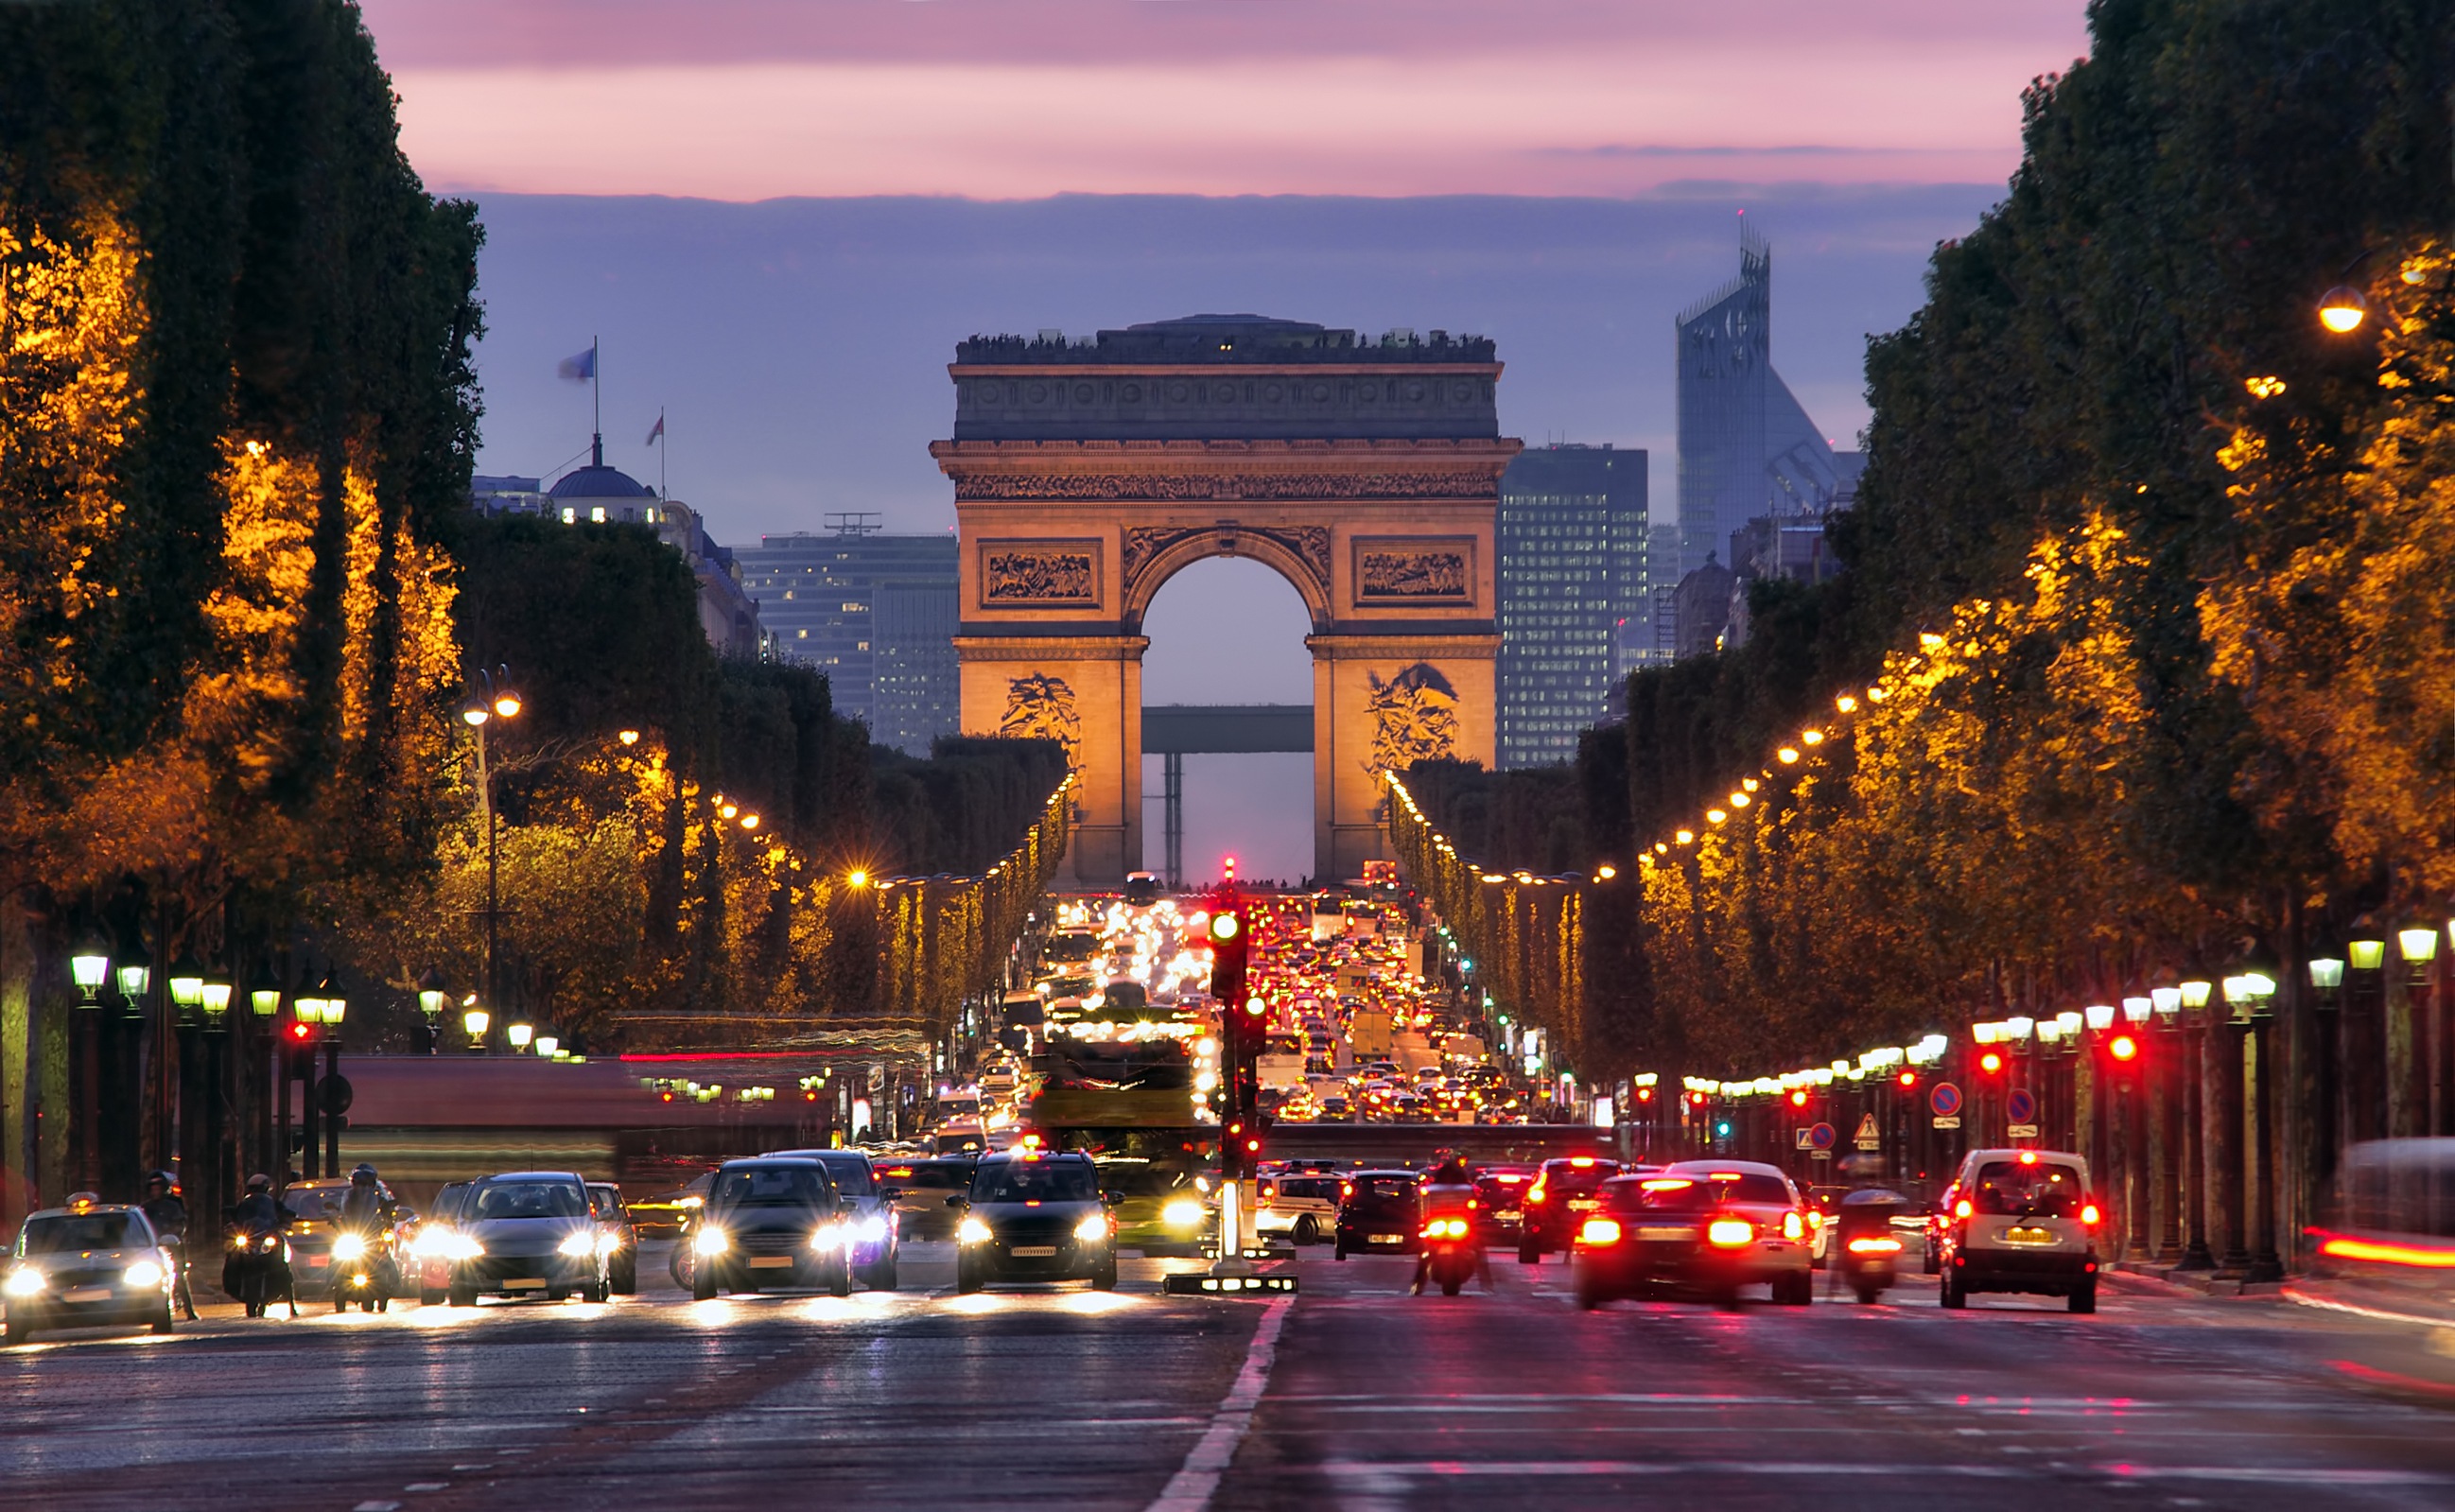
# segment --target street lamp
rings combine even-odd
[[[260,964],[257,973],[251,982],[249,990],[250,1007],[256,1018],[269,1018],[277,1015],[282,992],[279,981],[272,974],[269,966]]]
[[[2314,992],[2316,1007],[2323,1010],[2333,1010],[2338,1008],[2346,962],[2343,958],[2313,957],[2306,965]]]
[[[2415,985],[2425,984],[2429,979],[2429,968],[2435,958],[2438,939],[2438,930],[2434,926],[2406,928],[2397,932],[2401,954],[2407,966],[2409,981]]]
[[[486,1010],[474,1006],[475,999],[473,995],[462,1016],[464,1029],[469,1038],[471,1053],[481,1053],[492,1017]]]
[[[2360,291],[2348,285],[2338,285],[2323,296],[2318,312],[2320,321],[2329,332],[2340,334],[2351,333],[2363,323],[2365,313],[2365,300]]]
[[[535,1037],[535,1051],[539,1057],[551,1059],[556,1057],[559,1046],[559,1039],[551,1034]]]
[[[228,976],[217,971],[207,976],[201,985],[200,1005],[208,1030],[217,1032],[225,1027],[234,987]]]
[[[339,986],[337,977],[329,971],[317,990],[323,1000],[323,1023],[336,1030],[342,1024],[347,1006],[346,995]]]
[[[2146,1025],[2150,1020],[2155,1006],[2151,997],[2131,996],[2123,998],[2120,1005],[2125,1023],[2135,1028]]]
[[[524,1051],[530,1046],[534,1033],[533,1027],[525,1021],[516,1021],[506,1027],[506,1037],[513,1049]]]
[[[110,965],[107,947],[90,935],[71,958],[71,976],[82,996],[78,1007],[90,1009],[98,1006],[98,992],[109,978]]]
[[[200,1010],[203,998],[204,978],[203,969],[191,956],[184,955],[171,968],[169,990],[172,1004],[187,1014]]]
[[[2085,1022],[2090,1031],[2101,1034],[2112,1027],[2118,1010],[2111,1004],[2090,1004],[2084,1010]]]
[[[140,943],[132,957],[124,958],[116,974],[123,1001],[124,1018],[139,1020],[143,1015],[142,1003],[150,985],[152,965],[150,956]]]

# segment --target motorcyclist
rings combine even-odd
[[[1487,1291],[1492,1286],[1480,1225],[1474,1221],[1476,1192],[1472,1173],[1459,1154],[1445,1151],[1442,1161],[1430,1174],[1422,1190],[1424,1213],[1427,1222],[1433,1219],[1461,1218],[1468,1220],[1470,1242],[1473,1245],[1478,1278]],[[1432,1248],[1428,1244],[1419,1246],[1417,1265],[1410,1291],[1419,1296],[1430,1274]]]
[[[276,1284],[283,1267],[278,1252],[268,1255],[258,1247],[263,1238],[281,1235],[288,1227],[289,1214],[273,1194],[271,1177],[258,1173],[248,1178],[245,1196],[231,1210],[231,1225],[240,1243],[225,1269],[224,1289],[243,1301],[248,1318],[265,1317],[272,1298],[288,1290],[285,1284]]]
[[[190,1321],[197,1320],[189,1280],[185,1240],[189,1219],[185,1203],[176,1194],[172,1177],[166,1171],[157,1170],[148,1174],[144,1183],[146,1196],[140,1206],[158,1238],[177,1256],[178,1263],[175,1284],[176,1298]]]
[[[351,1188],[343,1200],[335,1220],[338,1233],[357,1235],[364,1242],[375,1269],[378,1292],[386,1296],[397,1289],[397,1273],[390,1251],[389,1235],[396,1219],[396,1203],[381,1184],[375,1167],[363,1161],[351,1171]],[[340,1281],[336,1272],[335,1282],[336,1289]],[[368,1304],[371,1311],[376,1303],[371,1300]]]

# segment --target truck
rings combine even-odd
[[[1357,1061],[1384,1058],[1390,1049],[1391,1029],[1390,1014],[1380,1010],[1358,1010],[1352,1014],[1349,1028],[1349,1039]]]

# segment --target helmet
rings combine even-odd
[[[377,1179],[377,1171],[371,1163],[361,1162],[354,1168],[350,1174],[350,1178],[354,1184],[363,1181],[373,1182]]]
[[[157,1184],[163,1186],[166,1190],[173,1187],[176,1183],[171,1174],[164,1170],[154,1170],[147,1174],[144,1179],[144,1184],[149,1187]]]
[[[269,1190],[272,1184],[271,1178],[265,1174],[259,1173],[249,1177],[245,1184],[249,1191],[260,1191]]]

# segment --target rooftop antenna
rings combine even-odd
[[[883,529],[883,514],[873,512],[842,512],[825,514],[822,520],[839,535],[861,536],[880,533]]]

